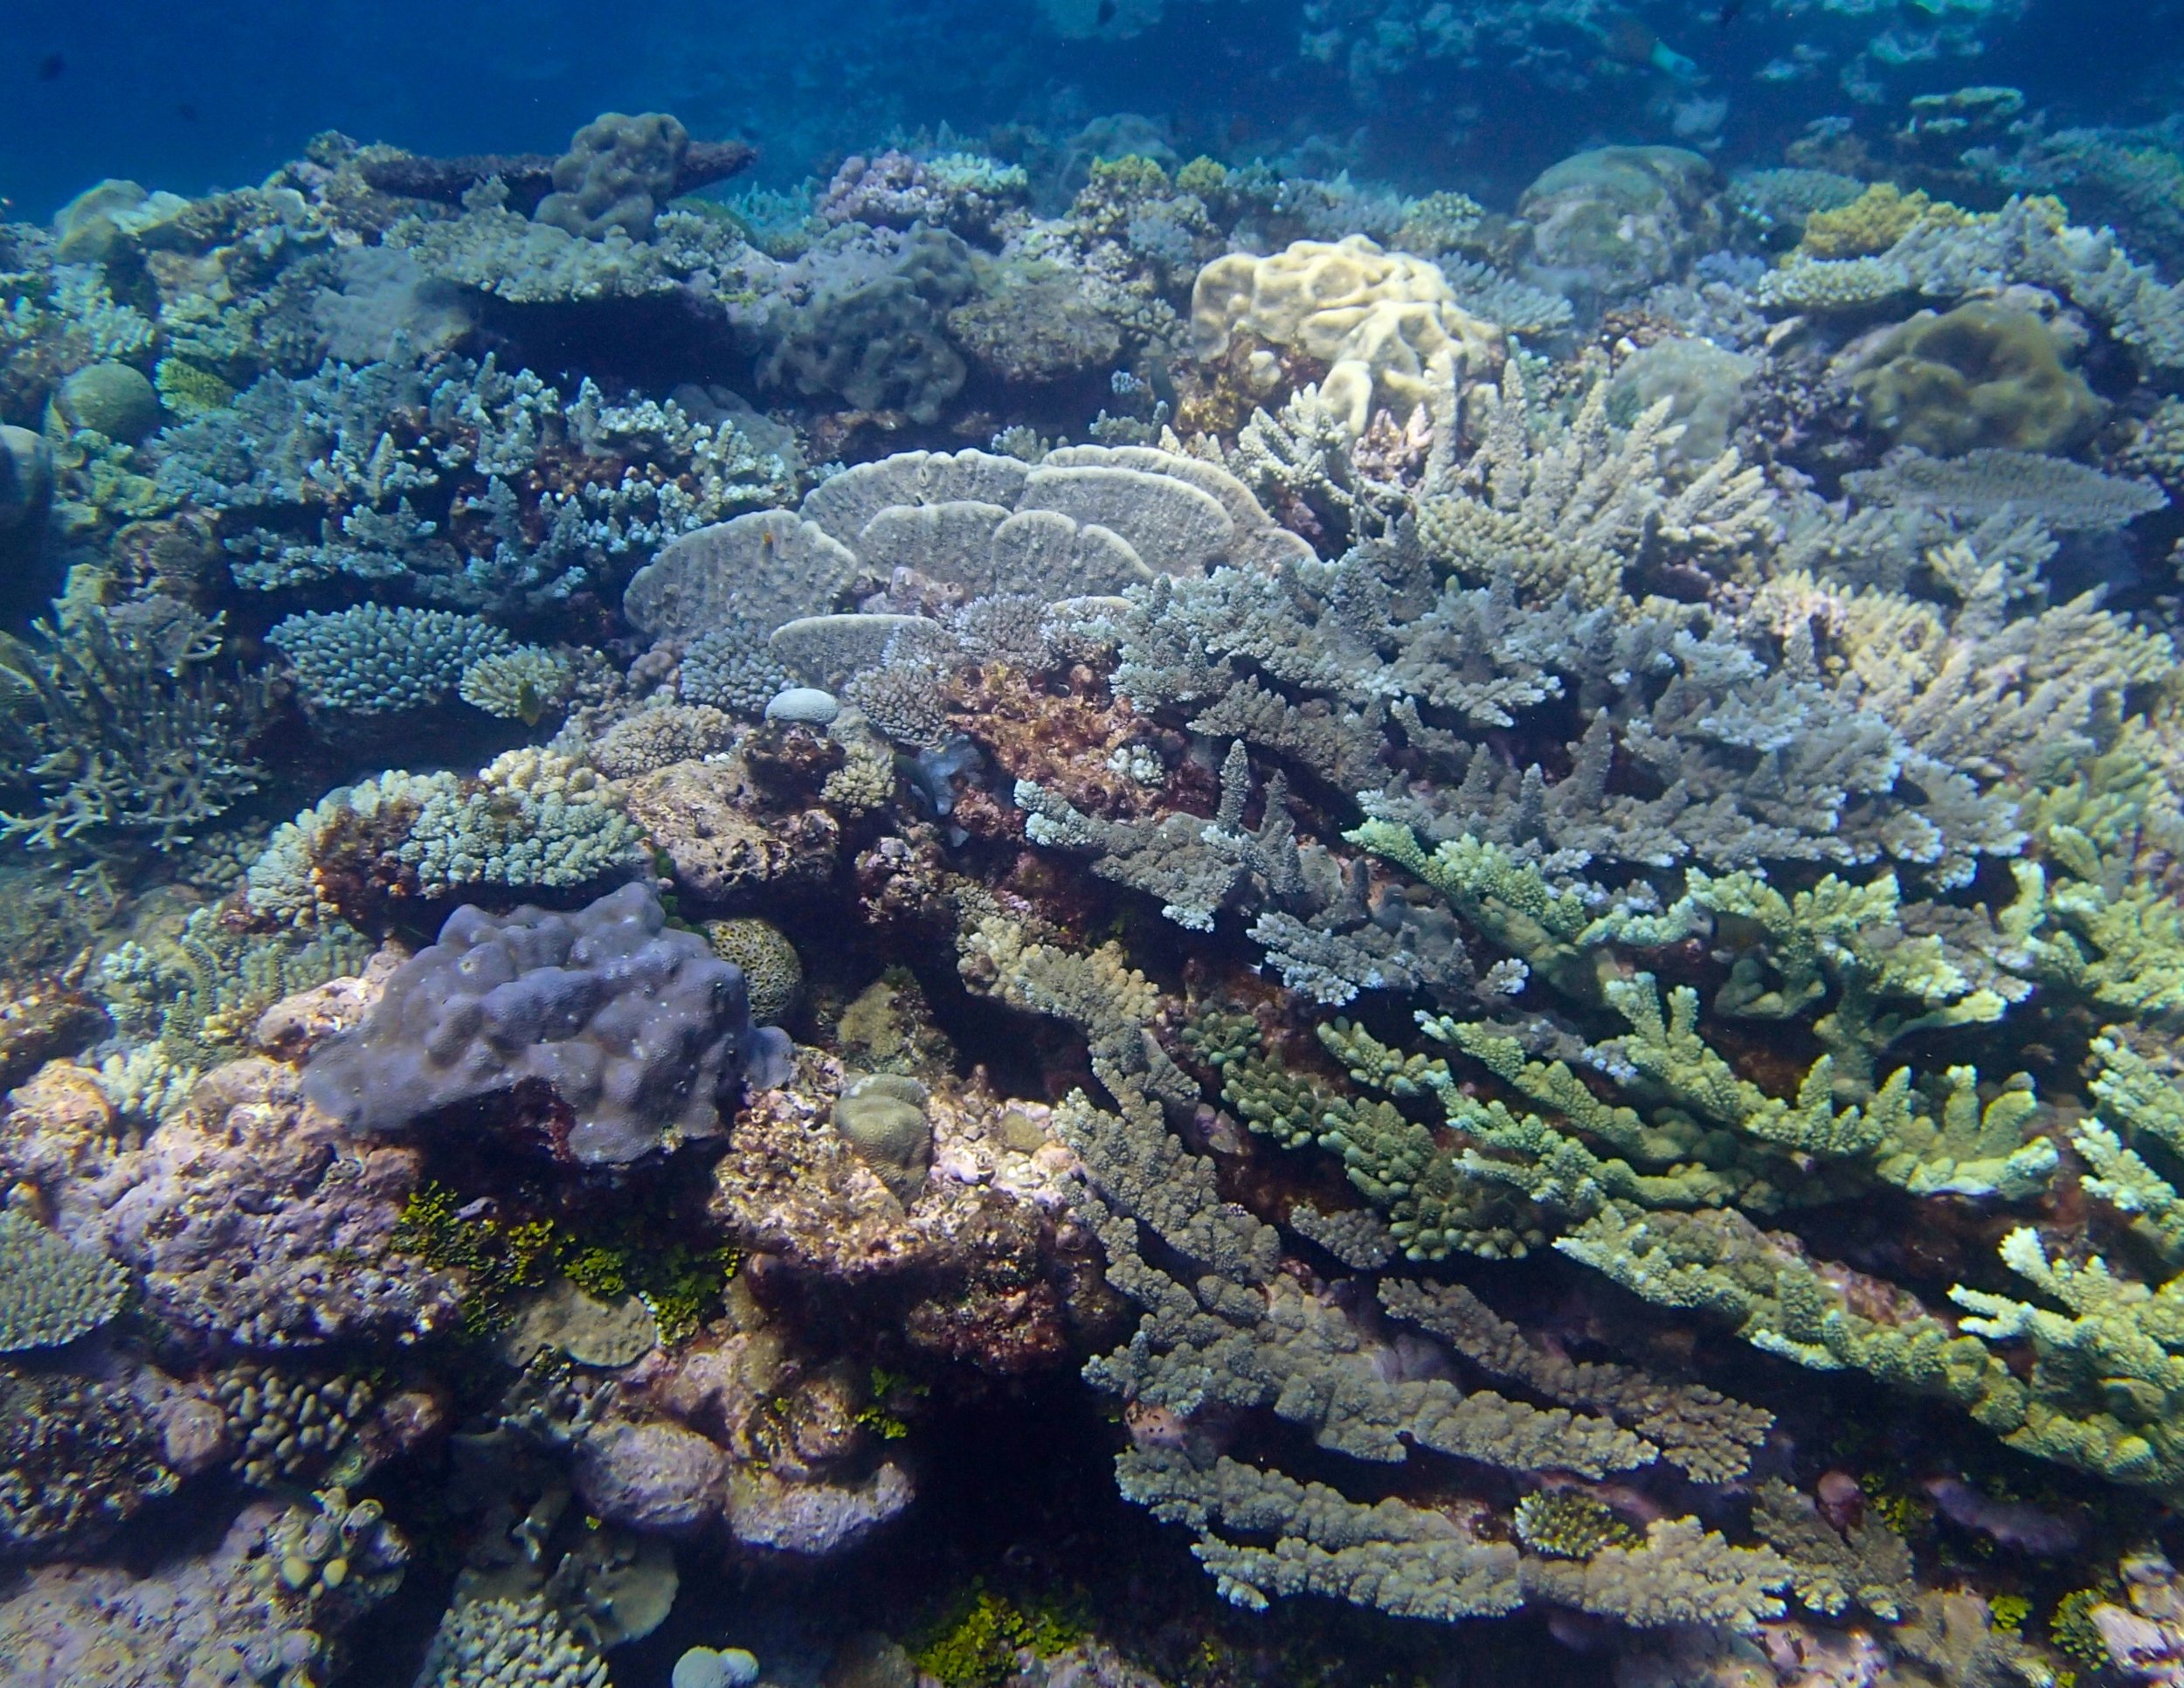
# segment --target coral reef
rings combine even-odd
[[[824,1687],[1496,1681],[1796,1688],[2170,1681],[2184,1670],[2174,1506],[2184,1491],[2184,716],[2174,585],[2184,449],[2174,127],[2063,130],[2018,92],[1932,80],[2019,24],[2015,0],[1910,9],[1757,0],[1697,30],[1588,1],[1305,0],[1301,41],[1235,9],[1071,2],[996,23],[951,3],[888,38],[814,14],[795,76],[764,58],[779,18],[674,39],[691,123],[800,104],[759,186],[704,193],[753,161],[663,112],[602,114],[560,154],[428,158],[328,133],[255,186],[195,197],[109,180],[39,228],[0,223],[0,714],[9,918],[0,929],[0,1649],[31,1682],[477,1685],[811,1683]],[[1119,42],[1229,86],[1205,109],[1095,114]],[[905,61],[950,63],[1011,118],[973,132],[873,107]],[[1774,123],[1823,93],[1851,114]]]
[[[1207,361],[1232,353],[1238,334],[1312,361],[1318,368],[1321,397],[1354,439],[1380,409],[1404,419],[1427,398],[1427,366],[1438,357],[1451,361],[1459,382],[1487,380],[1497,373],[1503,349],[1495,327],[1466,313],[1435,266],[1402,253],[1386,253],[1360,235],[1335,243],[1300,242],[1267,259],[1232,255],[1206,266],[1192,287],[1193,353]],[[1272,356],[1263,349],[1257,354],[1261,391],[1274,385]]]

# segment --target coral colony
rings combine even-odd
[[[0,1678],[40,1688],[645,1688],[1524,1683],[1749,1688],[2184,1684],[2184,695],[2174,571],[2184,495],[2184,228],[2174,138],[2042,126],[2008,89],[1914,100],[1892,149],[1828,128],[1747,168],[1660,144],[1577,151],[1496,208],[1245,157],[1183,156],[1125,125],[869,148],[795,192],[747,185],[752,151],[657,114],[599,116],[560,156],[433,158],[327,134],[259,186],[192,198],[111,180],[0,238],[0,576],[17,630],[1,648]],[[1426,64],[1545,52],[1546,9],[1307,2],[1315,59],[1379,87]],[[1829,63],[1876,102],[1891,64],[1966,55],[2010,7],[1926,5]],[[1689,59],[1586,0],[1559,27],[1676,79]],[[1160,24],[1158,0],[1045,4],[1049,29],[1120,39]]]

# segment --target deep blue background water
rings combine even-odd
[[[845,0],[761,6],[659,0],[634,8],[548,0],[389,0],[218,7],[139,0],[10,0],[0,38],[0,190],[23,216],[43,218],[71,194],[107,174],[189,193],[253,181],[326,128],[429,152],[560,149],[575,127],[604,108],[674,110],[701,135],[743,135],[765,148],[764,175],[779,183],[830,165],[843,148],[879,144],[893,126],[1035,124],[1061,134],[1098,113],[1134,110],[1168,121],[1181,148],[1235,157],[1290,149],[1312,135],[1345,146],[1364,168],[1407,185],[1519,183],[1543,163],[1585,143],[1669,139],[1648,79],[1626,74],[1580,97],[1528,86],[1521,75],[1424,64],[1377,89],[1363,108],[1338,69],[1298,60],[1299,0],[1171,0],[1159,30],[1125,44],[1060,43],[1036,32],[1033,0],[943,0],[897,6]],[[2184,0],[2040,0],[2015,27],[1994,32],[1985,58],[1909,69],[1891,93],[1979,81],[2015,83],[2069,121],[2143,121],[2184,105]],[[1671,0],[1633,8],[1731,98],[1725,147],[1731,156],[1763,156],[1815,115],[1856,110],[1830,80],[1771,87],[1751,73],[1818,24],[1777,17],[1771,0],[1745,0],[1727,28],[1718,25],[1719,0]]]

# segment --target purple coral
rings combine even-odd
[[[717,959],[696,933],[665,930],[665,912],[650,885],[633,882],[568,916],[526,905],[501,918],[472,905],[456,910],[438,940],[395,971],[380,1001],[358,1031],[333,1038],[314,1055],[303,1076],[304,1094],[351,1130],[369,1134],[397,1131],[460,1103],[543,1088],[567,1114],[565,1153],[582,1165],[625,1165],[674,1140],[715,1135],[743,1083],[769,1088],[786,1076],[791,1045],[783,1032],[751,1024],[741,970]]]
[[[818,214],[833,226],[851,221],[904,229],[919,221],[943,223],[946,203],[919,161],[899,150],[888,149],[868,158],[854,154],[844,161],[818,204]]]

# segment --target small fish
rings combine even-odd
[[[1116,0],[1100,0],[1096,13],[1096,26],[1103,27],[1114,20],[1117,9]]]
[[[192,103],[183,102],[176,106],[176,115],[185,121],[193,122],[199,121],[199,112]]]
[[[1717,15],[1717,28],[1725,30],[1735,19],[1743,9],[1744,0],[1724,0]]]
[[[66,62],[64,56],[57,52],[45,56],[37,66],[37,79],[42,82],[52,82],[57,80],[66,70]]]

